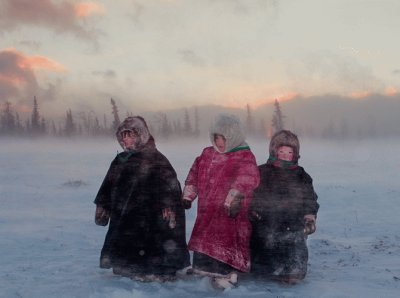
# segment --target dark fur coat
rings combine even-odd
[[[263,165],[259,166],[261,182],[259,186],[254,192],[254,197],[250,206],[250,214],[255,211],[259,216],[257,220],[253,217],[252,224],[253,229],[251,239],[252,272],[258,273],[265,272],[273,274],[273,271],[283,264],[286,266],[283,274],[291,274],[296,270],[304,277],[306,270],[308,256],[306,244],[306,237],[303,231],[304,227],[304,216],[308,214],[316,215],[319,208],[317,201],[317,196],[313,188],[312,179],[301,166],[296,166],[292,169],[277,167],[268,163]]]
[[[181,195],[181,188],[174,170],[167,158],[155,148],[154,141],[151,136],[149,141],[141,151],[135,152],[122,152],[113,160],[94,202],[98,205],[110,211],[110,223],[101,254],[102,258],[110,258],[112,268],[117,267],[127,269],[133,273],[154,274],[173,274],[177,270],[189,265],[189,254],[187,248],[185,234],[185,213],[180,201]],[[162,217],[163,208],[169,208],[176,213],[176,227],[171,229]]]
[[[293,169],[284,169],[270,164],[259,165],[261,183],[254,192],[254,197],[251,203],[250,211],[256,211],[261,217],[262,224],[268,231],[288,231],[286,230],[296,231],[303,230],[304,226],[304,215],[311,214],[316,215],[319,207],[317,200],[317,196],[313,188],[312,179],[305,171],[302,167],[298,166]]]

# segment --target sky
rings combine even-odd
[[[110,110],[110,97],[114,98],[120,110],[139,114],[144,111],[155,111],[212,104],[244,108],[246,102],[255,107],[276,99],[284,100],[330,94],[353,98],[362,98],[373,93],[389,96],[398,95],[400,88],[399,38],[400,34],[400,2],[396,0],[162,0],[112,0],[91,1],[69,0],[1,0],[0,5],[0,103],[9,102],[22,116],[32,113],[33,95],[37,97],[42,113],[52,117],[64,115],[67,110],[101,113]]]

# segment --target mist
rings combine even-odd
[[[174,283],[139,283],[123,277],[113,275],[111,271],[98,268],[98,261],[106,229],[94,224],[94,199],[111,161],[121,149],[114,137],[92,139],[75,138],[0,139],[0,203],[0,236],[2,240],[0,255],[4,256],[0,270],[0,297],[131,297],[214,297],[218,295],[209,286],[206,279],[180,280]],[[400,191],[398,183],[400,140],[391,138],[352,140],[319,140],[300,137],[300,164],[311,175],[321,208],[318,213],[316,233],[309,237],[308,242],[310,256],[307,277],[303,283],[288,288],[266,280],[256,280],[245,276],[240,279],[239,287],[222,294],[228,297],[262,297],[266,295],[285,297],[398,297],[400,274],[396,259],[400,252],[400,241],[398,234],[400,208],[398,202]],[[175,169],[182,185],[194,160],[210,142],[206,136],[196,140],[180,139],[168,140],[156,139],[156,146],[169,160]],[[259,165],[268,159],[268,142],[259,138],[247,138]],[[186,213],[186,238],[190,237],[197,211],[195,203]]]
[[[372,94],[359,99],[330,95],[311,97],[303,97],[299,96],[292,99],[278,102],[283,113],[284,128],[291,130],[303,137],[319,139],[355,139],[393,137],[400,137],[400,119],[397,114],[400,109],[400,95],[386,95]],[[272,119],[275,109],[274,103],[270,102],[257,106],[252,106],[244,101],[242,109],[217,105],[190,106],[186,108],[142,112],[123,109],[118,106],[119,102],[115,100],[115,108],[121,120],[130,115],[140,115],[145,118],[153,135],[160,139],[183,139],[194,140],[207,135],[210,124],[218,113],[230,113],[238,116],[246,126],[252,121],[252,129],[247,128],[248,136],[257,137],[263,139],[270,138],[272,129]],[[115,129],[115,118],[111,104],[100,116],[91,110],[68,110],[65,117],[54,120],[41,113],[41,107],[46,104],[38,102],[38,116],[36,120],[36,132],[32,123],[34,104],[32,104],[32,115],[26,119],[20,119],[14,115],[15,111],[10,103],[3,105],[0,126],[0,139],[7,136],[19,137],[24,138],[33,136],[60,137],[113,137]]]

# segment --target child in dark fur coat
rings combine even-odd
[[[317,202],[317,196],[313,188],[312,179],[298,163],[300,146],[297,136],[288,130],[283,130],[276,133],[271,140],[269,150],[270,156],[266,164],[259,166],[260,174],[260,185],[254,192],[254,197],[251,203],[249,214],[253,230],[251,238],[251,272],[256,275],[291,284],[296,283],[305,278],[307,270],[308,252],[306,240],[308,235],[314,233],[316,229],[316,217],[319,206]]]

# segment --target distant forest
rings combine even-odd
[[[105,114],[101,117],[97,116],[94,112],[78,112],[74,113],[70,110],[66,111],[64,120],[57,124],[52,120],[47,120],[45,116],[39,113],[39,103],[35,96],[32,103],[32,110],[31,117],[23,122],[20,118],[18,113],[14,111],[11,103],[7,101],[2,107],[0,121],[0,136],[39,137],[43,136],[62,137],[91,136],[91,137],[106,136],[112,136],[115,132],[123,119],[120,115],[120,112],[114,99],[110,99],[110,108],[109,115]],[[153,135],[164,138],[175,137],[197,138],[201,135],[199,108],[194,108],[193,115],[189,115],[189,110],[185,108],[181,119],[170,120],[167,114],[163,112],[154,113],[152,119],[146,119],[150,130]],[[275,104],[276,110],[270,126],[266,125],[265,121],[261,121],[260,125],[257,129],[250,105],[247,105],[245,126],[248,134],[253,135],[266,135],[268,131],[283,129],[283,115],[278,101],[276,100]],[[134,116],[130,113],[126,113],[126,116]]]
[[[385,136],[400,136],[400,121],[398,115],[400,108],[400,98],[390,98],[372,97],[363,101],[357,101],[335,97],[325,97],[323,98],[299,98],[281,103],[277,99],[272,103],[259,107],[255,110],[248,104],[244,105],[245,109],[237,109],[214,106],[193,107],[163,112],[145,113],[145,118],[152,134],[158,138],[195,138],[206,135],[209,123],[216,114],[224,112],[234,114],[241,118],[245,126],[248,136],[255,137],[270,138],[274,132],[283,129],[289,129],[301,136],[330,139],[355,139]],[[113,136],[117,128],[126,116],[134,116],[129,112],[121,113],[115,100],[110,98],[110,110],[100,116],[96,115],[93,111],[88,112],[67,110],[63,119],[59,119],[55,122],[40,113],[40,105],[37,98],[33,96],[31,113],[28,119],[21,120],[11,103],[7,101],[0,106],[0,137],[58,137],[62,138],[75,137],[90,137]]]

